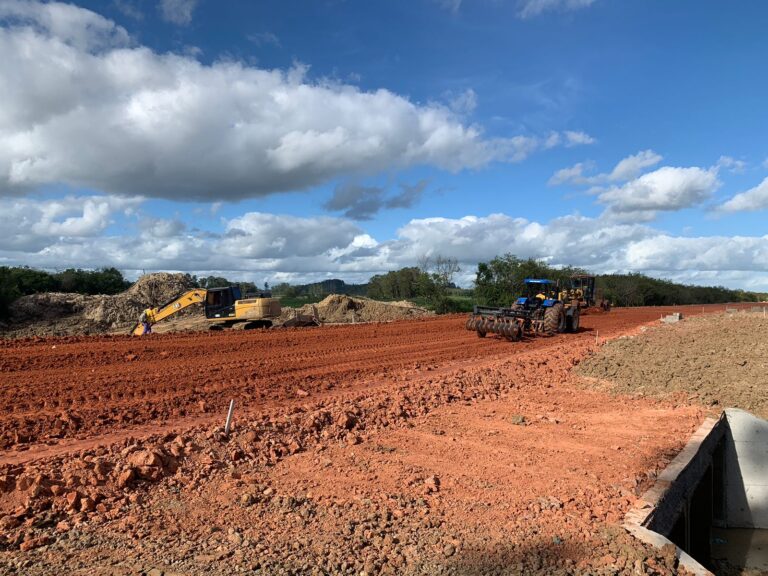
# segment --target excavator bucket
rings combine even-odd
[[[144,335],[144,330],[145,332],[144,325],[140,322],[139,322],[134,325],[129,333],[129,334],[137,336],[140,336]]]

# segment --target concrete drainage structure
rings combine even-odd
[[[671,543],[675,545],[680,564],[695,574],[711,574],[713,551],[717,553],[717,558],[726,558],[733,564],[759,570],[768,570],[768,547],[756,543],[761,540],[765,543],[768,526],[768,422],[742,410],[727,408],[718,421],[709,417],[693,435],[686,446],[663,472],[626,517],[624,527],[643,542],[660,547]]]
[[[682,320],[683,316],[681,312],[677,312],[661,317],[661,321],[667,324],[671,324],[676,323]]]

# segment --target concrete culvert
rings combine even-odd
[[[726,409],[719,420],[707,419],[692,437],[686,446],[662,473],[653,487],[643,495],[639,504],[627,514],[625,527],[646,543],[661,547],[672,542],[677,548],[677,554],[685,568],[695,574],[768,574],[768,421],[740,409]]]

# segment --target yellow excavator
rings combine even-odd
[[[206,318],[211,324],[211,329],[221,329],[246,321],[245,328],[269,328],[282,312],[279,300],[271,297],[270,293],[261,293],[253,297],[242,298],[241,289],[235,285],[221,288],[199,289],[190,289],[166,304],[145,310],[131,333],[140,336],[151,332],[152,325],[173,315],[193,304],[203,303]]]

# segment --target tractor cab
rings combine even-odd
[[[558,302],[558,288],[557,283],[547,279],[536,279],[528,278],[524,280],[525,286],[525,296],[521,296],[515,303],[517,306],[521,306],[530,309],[542,307],[550,307]]]

